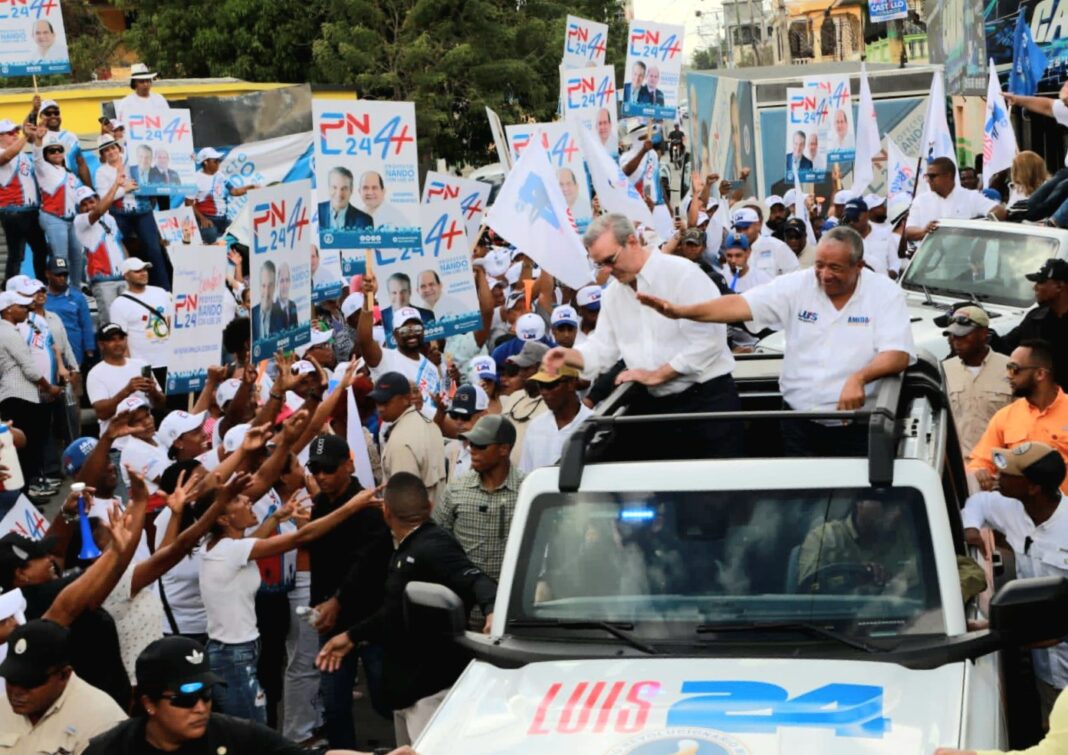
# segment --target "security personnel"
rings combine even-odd
[[[71,667],[69,630],[49,620],[32,620],[16,628],[9,636],[7,657],[0,666],[0,676],[6,681],[6,695],[0,696],[0,753],[70,753],[78,755],[84,751],[91,738],[127,717],[111,697],[78,677]]]
[[[1024,276],[1033,283],[1037,307],[1030,310],[1020,324],[992,344],[1000,353],[1009,354],[1025,340],[1041,339],[1055,345],[1053,352],[1053,369],[1055,382],[1068,391],[1068,333],[1068,261],[1050,257],[1039,271]]]
[[[779,384],[786,406],[798,411],[856,410],[875,394],[882,378],[902,372],[915,360],[915,351],[904,294],[891,280],[863,268],[863,238],[849,227],[837,227],[825,233],[818,246],[814,269],[789,273],[739,295],[732,295],[682,307],[639,292],[638,299],[666,316],[706,322],[734,323],[755,320],[768,327],[784,329],[786,348]],[[785,420],[782,424],[783,443],[788,456],[867,454],[866,425],[833,425],[805,420]]]
[[[383,515],[397,546],[390,560],[383,605],[376,613],[329,641],[320,652],[316,664],[325,671],[333,671],[360,641],[381,642],[384,647],[384,678],[387,701],[394,712],[394,725],[398,744],[408,744],[417,738],[469,660],[469,654],[449,639],[411,633],[405,623],[404,596],[407,585],[415,580],[447,586],[460,596],[468,613],[477,604],[487,616],[483,632],[489,632],[496,593],[496,584],[472,564],[455,538],[430,519],[432,505],[426,488],[418,476],[398,471],[385,485]]]
[[[398,472],[410,472],[420,478],[427,487],[432,501],[437,502],[446,477],[444,450],[444,439],[438,426],[415,409],[413,403],[412,388],[407,378],[399,372],[389,372],[380,376],[368,396],[377,405],[380,422],[391,424],[384,432],[382,459],[383,479],[387,480]]]

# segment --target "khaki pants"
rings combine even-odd
[[[396,741],[397,746],[412,745],[418,738],[444,699],[449,690],[446,689],[419,700],[409,707],[394,711],[394,722]]]

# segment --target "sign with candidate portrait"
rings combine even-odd
[[[255,361],[267,358],[278,350],[290,351],[310,341],[312,220],[313,212],[308,199],[312,191],[310,181],[298,181],[250,191],[251,247],[250,274],[251,300],[252,356]]]
[[[480,181],[462,178],[435,171],[429,171],[426,175],[423,188],[422,203],[424,205],[455,199],[459,201],[465,223],[465,229],[469,243],[473,244],[481,226],[491,190],[490,184]]]
[[[173,324],[168,342],[170,353],[168,357],[166,391],[167,395],[187,393],[202,389],[206,383],[208,368],[219,363],[222,345],[222,331],[224,324],[224,300],[231,295],[226,287],[227,257],[226,247],[219,245],[204,245],[200,243],[182,246],[180,254],[172,254],[174,315]]]
[[[608,25],[574,16],[568,14],[565,35],[562,65],[566,68],[580,68],[590,66],[602,66],[605,62],[606,44],[608,32]]]
[[[60,0],[0,0],[0,76],[9,77],[30,75],[67,73],[71,71]]]
[[[816,96],[815,110],[819,136],[819,147],[825,150],[828,163],[854,162],[855,152],[855,133],[850,81],[848,76],[803,77],[804,90]]]
[[[675,119],[677,112],[683,47],[684,27],[638,20],[631,20],[629,27],[625,81],[620,115],[630,117],[646,117],[658,119]]]
[[[420,245],[418,164],[414,104],[409,102],[379,102],[363,100],[313,100],[313,120],[316,190],[321,248],[350,250],[416,247]]]
[[[565,199],[569,219],[579,233],[583,232],[592,220],[592,205],[584,158],[578,143],[577,134],[573,134],[569,125],[564,122],[510,125],[504,128],[513,159],[517,161],[527,147],[536,139],[545,150]]]
[[[787,104],[786,109],[787,126],[786,131],[786,181],[794,181],[795,170],[801,182],[823,181],[827,176],[827,155],[826,144],[821,137],[821,115],[817,107],[819,97],[816,91],[801,87],[791,87],[786,89]]]
[[[392,330],[402,324],[394,321],[393,313],[403,307],[414,307],[422,318],[425,339],[438,339],[478,329],[481,325],[481,316],[471,262],[471,247],[465,229],[464,213],[457,199],[435,201],[421,206],[422,224],[421,242],[419,246],[405,249],[379,249],[374,251],[375,274],[379,282],[377,296],[388,344],[392,345]]]
[[[318,304],[323,301],[339,297],[345,285],[342,273],[341,252],[337,249],[321,249],[319,244],[318,227],[318,210],[314,190],[310,195],[309,207],[312,211],[310,253],[311,287],[312,304]]]
[[[575,117],[596,136],[601,145],[612,155],[618,154],[618,120],[616,110],[615,70],[613,66],[600,66],[595,68],[575,69],[561,68],[561,87],[560,98],[564,120]]]
[[[153,213],[161,238],[167,245],[192,244],[202,244],[202,237],[192,207],[184,204],[177,208],[165,211],[157,210]]]
[[[172,109],[166,112],[142,113],[130,112],[126,123],[125,154],[129,176],[138,183],[137,195],[189,195],[196,192],[195,176],[196,170],[190,112],[186,109]]]

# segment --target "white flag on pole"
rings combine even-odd
[[[623,214],[633,222],[639,222],[647,226],[653,226],[653,217],[641,195],[624,173],[620,167],[590,130],[582,125],[577,119],[569,119],[572,132],[578,135],[581,149],[586,161],[596,193],[602,208],[609,212]]]
[[[991,59],[984,123],[983,148],[983,185],[988,187],[994,174],[1011,167],[1017,152],[1017,142],[1011,122],[1008,118],[1008,110],[1001,91],[998,78]]]
[[[925,164],[938,157],[948,157],[956,166],[955,144],[953,136],[949,129],[945,106],[944,82],[943,73],[940,69],[934,72],[932,79],[931,92],[929,96],[921,142],[922,156]],[[929,187],[923,181],[918,188],[919,194],[928,191]],[[959,186],[959,174],[956,180]]]
[[[904,153],[892,138],[887,136],[887,198],[895,194],[905,194],[911,196],[916,179],[915,171],[917,160]]]
[[[874,179],[873,162],[880,149],[880,139],[878,125],[865,66],[862,61],[860,77],[860,88],[856,132],[852,190],[854,196],[862,196]]]
[[[585,248],[568,214],[567,204],[546,151],[539,138],[532,140],[511,169],[493,205],[486,216],[486,224],[568,287],[578,289],[592,281],[592,274]]]
[[[373,489],[375,485],[366,439],[358,409],[352,389],[347,387],[346,391],[347,409],[347,425],[346,430],[347,440],[353,459],[357,478],[365,489]]]

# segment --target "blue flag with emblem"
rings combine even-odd
[[[1008,88],[1011,93],[1030,96],[1037,92],[1039,82],[1043,76],[1049,64],[1047,57],[1040,47],[1035,42],[1025,18],[1025,7],[1021,6],[1017,16],[1016,28],[1013,35],[1014,39],[1012,66]]]

